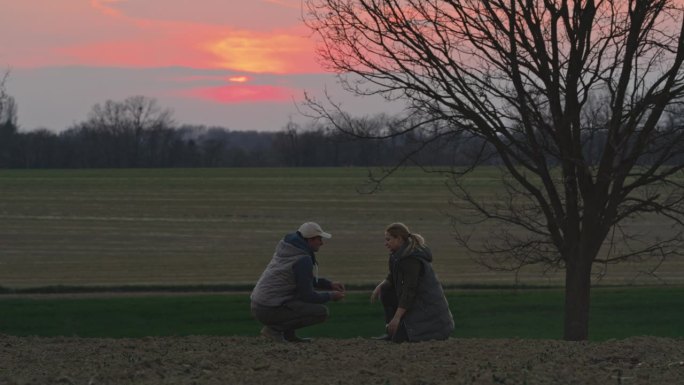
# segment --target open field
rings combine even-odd
[[[386,272],[386,251],[383,246],[383,229],[390,222],[401,221],[425,236],[435,254],[435,267],[444,284],[512,284],[516,280],[512,274],[485,270],[454,244],[447,212],[458,215],[458,209],[448,206],[449,195],[442,178],[413,169],[403,171],[387,181],[382,190],[371,195],[356,192],[366,181],[367,170],[353,168],[285,169],[166,169],[142,170],[0,170],[0,287],[19,288],[58,285],[176,285],[253,284],[268,261],[278,239],[306,220],[318,221],[335,236],[318,253],[322,275],[348,283],[365,284],[380,281]],[[651,265],[628,264],[611,266],[602,284],[684,284],[684,261],[671,260],[662,265],[656,279],[640,273],[651,269]],[[498,180],[497,169],[482,169],[470,180],[482,199],[495,199]],[[562,275],[554,272],[542,277],[536,269],[528,269],[518,276],[520,284],[562,285]],[[636,223],[645,230],[660,231],[658,223]],[[489,234],[484,230],[479,236],[485,238]]]
[[[318,337],[312,344],[278,345],[254,336],[260,327],[249,317],[246,294],[198,295],[54,296],[0,295],[0,384],[298,384],[302,383],[359,384],[675,384],[684,381],[684,342],[680,325],[684,306],[681,285],[684,281],[684,261],[669,261],[660,268],[660,281],[638,273],[651,266],[633,265],[611,266],[602,284],[674,284],[667,287],[593,289],[590,334],[594,342],[572,343],[553,340],[561,337],[562,293],[560,289],[520,291],[455,291],[448,293],[458,329],[449,341],[396,345],[366,339],[382,327],[380,307],[367,304],[368,293],[352,294],[345,302],[330,304],[331,319],[325,324],[303,330],[300,334]],[[401,220],[426,237],[435,254],[435,266],[444,284],[505,285],[514,283],[513,275],[484,270],[453,243],[447,212],[448,194],[441,178],[411,169],[391,179],[377,195],[360,195],[355,189],[364,183],[365,169],[247,169],[175,170],[146,170],[0,171],[0,287],[25,288],[53,285],[97,286],[253,284],[269,259],[277,239],[306,220],[316,220],[335,235],[320,252],[321,274],[349,283],[364,284],[376,282],[385,275],[386,253],[381,240],[385,224]],[[481,199],[496,199],[497,173],[491,168],[474,175]],[[544,277],[531,270],[519,275],[520,284],[560,285],[563,278],[553,274]],[[657,223],[642,223],[643,229],[659,229]]]

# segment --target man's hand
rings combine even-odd
[[[332,282],[331,286],[332,290],[342,292],[344,293],[346,290],[344,284],[339,282]]]
[[[345,293],[340,291],[332,291],[330,292],[331,300],[336,301],[342,300],[345,296]]]

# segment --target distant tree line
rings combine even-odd
[[[375,116],[362,118],[343,117],[344,126],[327,127],[314,121],[304,126],[291,122],[277,132],[234,131],[221,127],[209,127],[197,125],[178,125],[173,121],[171,111],[159,107],[154,99],[136,95],[121,101],[108,101],[93,107],[86,120],[58,133],[43,129],[21,132],[17,124],[17,106],[13,99],[0,88],[0,168],[154,168],[177,167],[322,167],[355,166],[366,167],[414,164],[425,166],[468,165],[476,158],[487,164],[499,164],[500,160],[495,152],[482,138],[453,135],[437,135],[435,140],[435,132],[444,131],[444,127],[424,127],[414,130],[407,130],[410,121],[380,114]],[[588,153],[600,148],[606,137],[598,130],[586,141],[585,148]],[[683,162],[684,158],[680,156],[676,161]]]
[[[412,147],[419,144],[418,136],[404,135],[382,140],[368,141],[341,131],[324,127],[313,122],[304,127],[291,122],[278,132],[234,131],[221,127],[210,127],[195,125],[178,125],[173,121],[171,111],[158,107],[156,100],[141,96],[134,96],[121,101],[108,101],[93,107],[86,120],[58,133],[43,129],[20,131],[17,122],[16,106],[11,96],[5,95],[0,110],[0,168],[128,168],[181,167],[308,167],[331,166],[379,166],[395,164],[412,151]],[[379,132],[393,125],[393,118],[382,115],[355,121]],[[435,152],[428,163],[451,163],[451,159],[438,159]]]

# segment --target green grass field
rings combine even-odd
[[[58,285],[81,286],[180,285],[252,285],[270,258],[277,240],[306,220],[316,220],[334,235],[318,255],[322,276],[353,284],[373,284],[385,277],[387,255],[383,245],[383,230],[387,224],[397,221],[406,222],[415,232],[423,234],[434,252],[436,269],[443,283],[450,285],[512,285],[516,278],[510,273],[489,271],[474,262],[473,257],[455,245],[447,212],[459,215],[459,204],[448,206],[450,197],[443,177],[413,169],[404,170],[388,180],[379,192],[370,195],[357,192],[366,182],[367,169],[357,168],[334,168],[298,169],[275,169],[45,170],[0,170],[0,288],[23,288]],[[628,264],[611,266],[602,283],[617,284],[684,284],[684,261],[671,260],[662,265],[657,279],[639,272],[651,270],[652,265]],[[482,168],[469,181],[482,200],[495,200],[500,176],[495,168]],[[562,285],[562,274],[551,272],[543,276],[540,269],[528,268],[518,276],[519,284]],[[484,239],[490,235],[486,229],[474,235]]]
[[[260,327],[249,315],[249,300],[246,294],[225,295],[199,295],[53,299],[0,298],[0,334],[24,336],[139,337],[147,336],[222,335],[256,336]],[[562,291],[554,289],[516,291],[484,290],[452,291],[447,294],[456,322],[455,338],[511,338],[560,339],[562,335]],[[684,288],[606,288],[593,290],[590,333],[592,341],[641,335],[683,338],[684,334],[681,324],[684,314]],[[302,330],[301,335],[338,338],[369,337],[380,334],[383,330],[382,312],[379,304],[369,304],[368,293],[357,292],[349,295],[343,302],[328,304],[332,316],[327,323]]]

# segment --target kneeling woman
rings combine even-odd
[[[392,223],[385,231],[385,246],[390,250],[389,265],[389,274],[374,290],[371,296],[371,303],[380,297],[385,313],[387,335],[378,338],[396,342],[436,340],[443,340],[448,338],[454,329],[454,321],[441,285],[432,267],[432,254],[421,235],[411,234],[407,226],[401,223]]]

